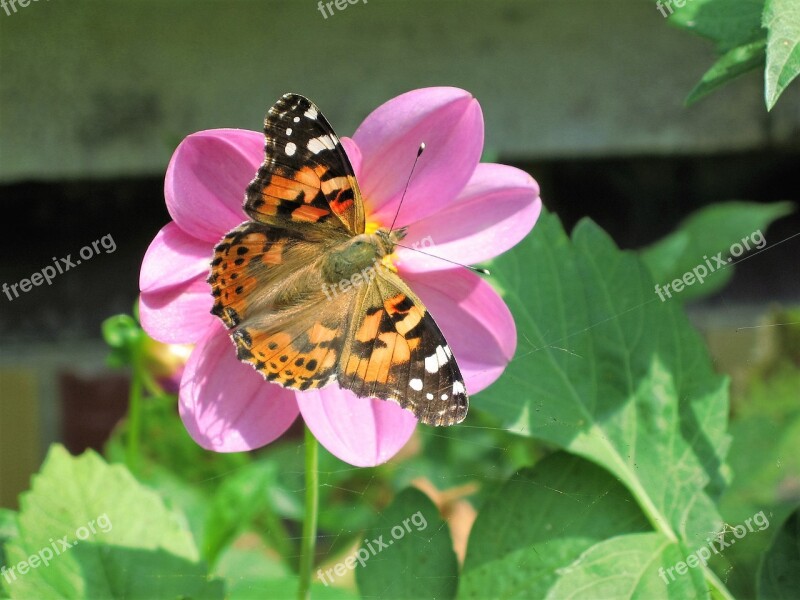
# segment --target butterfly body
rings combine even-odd
[[[328,253],[322,267],[323,277],[328,284],[335,284],[351,278],[356,274],[373,267],[376,262],[393,253],[395,245],[404,235],[403,231],[397,231],[391,232],[386,229],[379,229],[373,234],[361,234],[350,239]]]
[[[464,381],[448,344],[425,306],[390,264],[396,245],[405,235],[405,229],[377,228],[366,233],[364,204],[352,167],[338,138],[317,107],[302,95],[286,94],[270,110],[265,121],[265,161],[246,191],[244,208],[250,219],[229,232],[216,247],[209,278],[215,303],[212,311],[228,328],[239,359],[250,364],[268,380],[299,391],[322,388],[335,383],[357,395],[393,401],[410,410],[425,424],[448,425],[463,421],[469,407]]]

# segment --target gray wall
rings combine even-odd
[[[487,127],[487,147],[511,159],[644,153],[704,153],[761,147],[796,137],[800,118],[798,93],[784,99],[769,117],[764,111],[761,75],[756,72],[690,109],[681,102],[714,58],[710,43],[669,26],[649,0],[463,0],[369,0],[324,18],[313,0],[270,1],[258,0],[36,0],[9,16],[0,10],[0,181],[161,174],[177,141],[192,131],[217,127],[259,128],[266,108],[284,91],[298,91],[316,100],[342,136],[350,134],[365,115],[382,101],[411,88],[433,85],[455,85],[470,90],[482,103]]]

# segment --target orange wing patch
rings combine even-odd
[[[304,390],[320,388],[335,380],[335,369],[339,353],[337,349],[341,341],[338,329],[329,328],[320,323],[315,323],[310,330],[291,335],[286,331],[268,332],[260,331],[255,327],[237,329],[232,336],[237,348],[237,355],[240,360],[248,362],[268,380],[289,388]]]
[[[259,261],[267,267],[282,264],[287,242],[278,231],[270,231],[255,223],[245,223],[228,233],[216,247],[208,281],[211,285],[214,304],[211,312],[222,319],[228,329],[238,325],[248,312],[249,304],[248,299],[257,288],[258,282],[251,264],[252,261]]]

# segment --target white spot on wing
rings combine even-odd
[[[324,135],[317,138],[312,139],[308,142],[307,147],[314,155],[324,150],[333,150],[338,142],[338,138],[330,135]]]
[[[428,400],[432,400],[434,399],[434,395],[432,393],[428,393],[427,392],[426,397]]]
[[[426,357],[424,361],[425,369],[427,372],[432,374],[437,372],[439,367],[439,363],[436,352],[432,356]]]
[[[303,114],[308,118],[314,120],[316,120],[318,113],[316,109],[313,106],[308,108],[308,110]]]
[[[292,135],[293,129],[291,128],[287,128],[286,131],[286,135],[288,136]]]
[[[293,119],[294,124],[295,123],[298,123],[300,121],[300,117],[299,116],[295,116]]]
[[[448,398],[448,394],[442,394],[441,396],[441,400],[447,400]]]
[[[417,378],[416,378],[410,380],[409,385],[412,389],[416,391],[420,391],[422,389],[423,385],[423,381]]]
[[[438,359],[440,365],[444,365],[448,362],[448,358],[447,354],[442,346],[438,346],[440,347],[437,347],[436,352]]]
[[[289,156],[293,156],[295,153],[297,148],[295,143],[291,142],[289,142],[288,144],[287,142],[285,149],[285,153]]]
[[[452,358],[452,353],[448,345],[445,345],[443,348],[445,353],[448,358]]]
[[[460,381],[455,381],[452,387],[452,391],[454,395],[466,393],[466,390],[464,386]]]

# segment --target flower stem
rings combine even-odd
[[[312,573],[314,564],[317,529],[319,493],[318,452],[318,442],[306,425],[305,430],[305,471],[306,481],[305,514],[303,528],[299,574],[298,600],[308,600],[310,596]]]
[[[139,466],[141,430],[142,426],[142,407],[143,377],[141,355],[139,344],[134,350],[132,365],[131,384],[129,398],[128,424],[126,452],[126,463],[131,473],[137,474]]]

